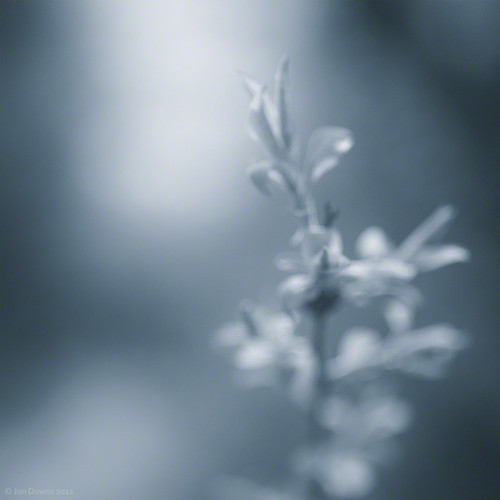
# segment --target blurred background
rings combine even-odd
[[[271,266],[272,256],[286,248],[294,223],[282,207],[262,198],[245,178],[244,168],[258,152],[245,133],[248,101],[235,70],[242,69],[269,83],[279,58],[286,51],[292,59],[293,111],[304,139],[317,125],[342,125],[355,131],[356,145],[336,171],[326,176],[317,194],[341,209],[339,224],[351,253],[356,235],[369,224],[382,225],[398,242],[442,202],[453,202],[461,213],[449,237],[473,251],[471,264],[446,268],[418,282],[427,300],[417,320],[420,326],[446,320],[470,333],[474,345],[460,355],[449,378],[439,383],[404,382],[404,394],[416,407],[416,423],[402,439],[404,452],[396,467],[383,472],[373,500],[492,500],[500,498],[499,307],[499,226],[500,48],[498,32],[500,5],[497,1],[315,1],[297,0],[101,1],[0,1],[2,137],[1,174],[1,394],[0,499],[6,488],[71,488],[78,500],[211,499],[211,481],[221,474],[245,475],[263,482],[286,476],[289,455],[305,432],[302,416],[285,398],[266,390],[243,391],[234,384],[229,364],[210,350],[210,339],[219,325],[232,318],[240,298],[248,297],[277,305],[273,290],[283,276]],[[345,310],[331,326],[340,332],[357,323],[383,325],[378,316]]]

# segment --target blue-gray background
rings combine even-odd
[[[341,208],[340,226],[351,250],[355,236],[367,225],[380,224],[398,240],[442,202],[454,202],[461,213],[449,237],[472,250],[471,264],[445,269],[420,281],[427,303],[418,318],[419,325],[445,320],[467,330],[473,338],[472,348],[460,355],[448,380],[438,383],[404,383],[404,392],[417,406],[417,423],[403,439],[404,451],[398,466],[382,474],[375,500],[493,500],[498,498],[499,438],[498,225],[499,51],[498,37],[499,3],[490,1],[202,1],[15,1],[1,1],[2,146],[1,167],[1,436],[0,498],[5,488],[72,488],[80,500],[207,499],[212,479],[222,473],[246,475],[265,482],[286,475],[288,454],[301,439],[303,424],[300,413],[283,398],[264,390],[245,393],[233,385],[227,364],[208,348],[213,330],[232,316],[240,298],[252,297],[275,305],[273,289],[282,276],[270,265],[273,254],[285,249],[294,224],[280,207],[259,196],[246,181],[243,170],[256,151],[244,131],[248,103],[234,70],[241,68],[268,82],[283,51],[292,56],[293,109],[304,138],[316,125],[343,125],[355,131],[357,143],[340,168],[327,176],[318,194]],[[380,319],[344,312],[331,327],[339,332],[353,324]]]

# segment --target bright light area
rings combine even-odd
[[[248,3],[170,1],[166,2],[120,2],[92,3],[82,30],[88,58],[89,87],[95,92],[83,114],[76,142],[79,182],[85,195],[95,203],[132,219],[158,217],[179,221],[179,225],[193,226],[236,216],[242,193],[237,193],[246,159],[240,148],[249,146],[243,130],[247,103],[235,71],[241,65],[269,59],[274,65],[274,54],[265,55],[265,43],[251,40],[259,31],[256,7]],[[245,20],[231,25],[228,19]],[[241,26],[248,26],[248,33],[242,32]]]

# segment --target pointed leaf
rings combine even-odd
[[[465,262],[469,260],[470,256],[470,252],[466,249],[458,245],[443,245],[441,246],[425,247],[416,253],[413,260],[420,271],[431,271],[451,264]]]
[[[369,280],[377,279],[382,280],[410,280],[414,278],[416,274],[415,266],[397,259],[386,258],[377,261],[367,260],[361,260],[351,261],[348,267],[344,270],[342,274],[347,277]]]
[[[281,173],[275,169],[275,165],[274,162],[267,160],[263,160],[247,167],[247,174],[255,185],[264,195],[271,196],[281,191],[281,192],[286,191],[286,183]]]
[[[322,127],[313,132],[309,141],[307,148],[305,166],[312,180],[316,181],[328,171],[335,167],[339,162],[340,156],[348,152],[352,147],[354,143],[354,139],[352,134],[349,130],[339,127]]]
[[[260,83],[252,77],[245,73],[246,72],[238,71],[243,81],[245,89],[252,99],[259,93],[266,87]]]
[[[415,229],[402,243],[397,250],[400,257],[406,260],[414,256],[416,252],[420,250],[424,244],[435,242],[438,238],[442,236],[456,215],[454,208],[450,205],[446,205],[440,207],[428,218]]]
[[[439,324],[420,329],[395,338],[394,342],[388,346],[388,365],[408,373],[426,378],[439,378],[444,375],[449,364],[459,350],[468,346],[468,339],[465,334],[446,324]]]
[[[292,130],[289,110],[290,90],[289,67],[289,59],[285,54],[281,59],[275,77],[275,83],[274,100],[279,116],[280,132],[283,143],[286,149],[289,150],[292,143]]]
[[[279,120],[278,113],[265,88],[261,88],[255,95],[252,100],[250,106],[250,112],[248,124],[250,134],[253,139],[262,144],[269,154],[277,158],[283,157],[283,150],[279,133]]]

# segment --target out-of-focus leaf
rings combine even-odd
[[[468,338],[464,333],[446,324],[437,324],[395,337],[393,342],[386,347],[386,362],[387,366],[418,376],[431,379],[445,376],[448,365],[458,352],[468,346]]]
[[[252,77],[245,73],[246,72],[238,71],[243,81],[245,89],[252,99],[260,92],[266,87],[260,83]]]
[[[248,125],[250,136],[256,141],[261,143],[265,150],[272,156],[276,158],[284,158],[284,153],[279,132],[279,118],[278,113],[274,104],[270,98],[266,89],[262,87],[257,92],[253,98],[250,105],[250,112]]]
[[[340,232],[334,228],[325,228],[324,226],[314,225],[303,232],[303,237],[300,246],[302,255],[306,261],[310,261],[316,257],[326,248],[329,254],[336,255],[342,253],[342,238]]]
[[[278,192],[282,192],[286,191],[286,183],[283,176],[275,167],[275,163],[271,160],[262,160],[247,167],[247,174],[258,189],[264,194],[268,196],[272,196]]]
[[[283,252],[275,257],[273,262],[276,268],[282,271],[293,272],[303,272],[307,271],[306,266],[305,266],[300,254],[297,252]]]
[[[309,141],[306,154],[305,167],[309,173],[311,179],[314,183],[327,172],[336,166],[339,162],[340,156],[348,152],[352,147],[354,143],[354,139],[353,135],[348,129],[339,127],[323,127],[314,131]]]
[[[289,57],[285,55],[281,58],[275,77],[275,82],[274,99],[278,112],[281,138],[286,149],[289,150],[292,143],[292,133],[293,133],[289,110],[290,100]]]
[[[279,292],[284,304],[288,310],[295,310],[300,308],[317,297],[318,290],[315,286],[312,276],[299,274],[291,276],[280,285]]]
[[[413,260],[420,271],[431,271],[451,264],[465,262],[469,260],[470,256],[470,252],[466,249],[458,245],[439,245],[437,246],[427,246],[417,252]]]
[[[268,365],[273,362],[275,356],[270,343],[266,341],[253,340],[253,341],[242,347],[236,354],[234,359],[236,366],[242,369],[257,369]]]
[[[343,272],[343,276],[365,280],[377,281],[394,279],[397,280],[410,280],[414,278],[416,274],[416,270],[413,265],[396,259],[387,258],[379,261],[363,260],[352,261],[348,267]]]
[[[328,373],[334,379],[346,376],[352,373],[370,368],[377,365],[379,360],[381,345],[381,337],[376,331],[364,328],[353,328],[345,333],[341,340],[337,357],[329,361],[328,366]]]
[[[415,229],[402,243],[398,249],[398,254],[401,259],[409,259],[415,255],[417,251],[421,249],[423,245],[434,242],[442,236],[449,226],[456,214],[455,209],[450,205],[446,205],[440,207]]]
[[[362,498],[372,491],[375,485],[375,471],[373,465],[356,453],[338,452],[326,457],[319,470],[322,484],[326,492],[336,498],[343,499]]]

